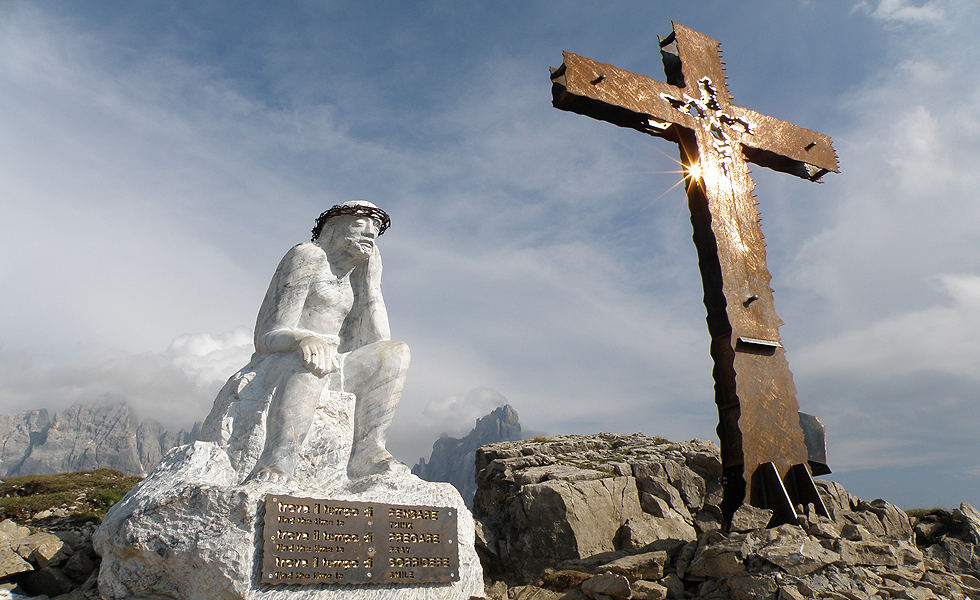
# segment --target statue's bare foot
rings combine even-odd
[[[289,474],[275,465],[271,465],[255,469],[248,480],[263,481],[282,484],[295,484],[296,480]]]
[[[389,453],[384,449],[369,456],[365,453],[355,454],[351,459],[348,468],[349,475],[353,478],[367,477],[372,475],[387,474],[399,476],[406,476],[411,475],[411,469],[406,465],[397,460]]]

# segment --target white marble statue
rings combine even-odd
[[[294,246],[280,262],[260,308],[254,334],[255,352],[250,363],[227,382],[202,429],[202,439],[218,442],[227,448],[237,469],[249,468],[249,479],[284,481],[294,477],[309,435],[344,435],[345,412],[316,427],[330,431],[313,431],[317,408],[329,411],[354,394],[353,427],[347,475],[352,478],[388,473],[408,476],[409,468],[394,459],[385,447],[386,435],[403,388],[410,358],[407,344],[390,340],[388,320],[381,292],[381,257],[375,242],[391,222],[386,214],[368,201],[351,201],[331,208],[318,217],[311,241]],[[251,411],[265,416],[264,423],[244,413]],[[336,468],[338,460],[321,462],[323,468]],[[254,441],[245,444],[240,438],[250,436]]]
[[[381,259],[375,242],[390,223],[387,215],[371,203],[356,201],[332,207],[317,219],[312,241],[294,246],[280,262],[258,314],[253,359],[226,382],[201,430],[198,441],[172,449],[147,477],[110,509],[92,540],[101,557],[99,596],[111,600],[157,598],[251,600],[464,600],[484,593],[483,572],[475,548],[476,525],[461,496],[450,484],[422,481],[385,449],[386,435],[401,394],[409,362],[408,346],[391,340],[381,289]],[[455,543],[459,558],[458,580],[443,584],[374,583],[349,585],[295,584],[270,585],[259,582],[266,532],[264,505],[278,494],[307,498],[448,508],[458,515]]]

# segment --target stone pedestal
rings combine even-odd
[[[110,510],[94,538],[96,549],[103,557],[99,581],[100,594],[106,599],[257,600],[463,600],[483,595],[483,572],[474,548],[475,524],[459,493],[450,484],[426,482],[414,476],[387,474],[351,481],[341,477],[326,487],[256,481],[240,482],[240,475],[219,443],[197,442],[171,450],[155,471]],[[259,583],[262,560],[262,534],[265,498],[269,494],[410,505],[453,507],[458,511],[460,580],[451,584],[371,585],[267,585]]]

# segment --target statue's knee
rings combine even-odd
[[[385,341],[380,343],[380,353],[383,364],[397,364],[403,369],[408,367],[410,361],[411,355],[409,347],[406,343],[399,341]]]
[[[380,341],[360,348],[352,352],[345,360],[343,369],[345,384],[345,390],[357,392],[365,383],[373,380],[379,376],[401,378],[407,373],[410,359],[410,352],[407,344],[397,341]]]
[[[288,396],[288,403],[293,403],[299,397],[309,397],[312,402],[316,403],[322,390],[328,379],[311,373],[296,356],[285,356],[277,368],[267,373],[266,386],[276,389],[275,398],[280,399]]]

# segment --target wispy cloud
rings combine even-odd
[[[688,380],[681,376],[662,384],[658,373],[684,372],[684,358],[703,354],[699,338],[648,301],[650,279],[637,280],[632,273],[641,226],[665,227],[641,206],[673,183],[645,172],[663,169],[643,162],[673,164],[656,152],[630,160],[556,124],[567,118],[536,98],[541,81],[521,75],[541,68],[525,60],[494,62],[466,95],[426,119],[425,131],[440,143],[421,147],[416,139],[395,139],[386,144],[356,137],[335,122],[329,105],[298,105],[286,111],[249,100],[211,70],[162,55],[137,60],[35,12],[8,22],[3,39],[9,52],[0,64],[15,94],[6,103],[22,130],[7,130],[6,176],[17,196],[2,244],[9,287],[34,292],[4,296],[5,313],[39,315],[30,321],[5,321],[7,343],[30,346],[43,337],[38,363],[54,369],[65,346],[81,338],[107,350],[96,363],[107,380],[101,390],[80,365],[67,370],[80,379],[73,394],[50,393],[60,398],[126,397],[142,407],[149,386],[157,401],[170,394],[189,409],[200,404],[199,379],[213,380],[219,364],[226,378],[242,365],[221,357],[188,353],[202,338],[182,336],[183,331],[230,331],[252,321],[275,263],[288,246],[304,239],[313,216],[326,205],[352,196],[376,199],[396,216],[395,228],[382,241],[393,326],[417,350],[403,409],[410,416],[437,401],[481,385],[511,388],[513,401],[530,422],[552,420],[554,398],[563,398],[563,417],[580,428],[633,426],[622,410],[598,421],[592,407],[597,396],[610,407],[625,403],[665,401]],[[677,203],[660,244],[688,243],[681,203]],[[650,263],[647,273],[674,282],[674,268]],[[128,352],[140,356],[129,380],[120,381]],[[632,203],[621,199],[652,180],[659,182]],[[692,266],[682,276],[696,299],[696,276]],[[40,244],[30,236],[47,230],[51,240]],[[598,137],[614,138],[620,133],[595,127]],[[631,375],[640,370],[650,371],[631,384]],[[326,179],[331,190],[314,191]]]
[[[125,401],[131,405],[140,419],[153,419],[175,431],[181,428],[189,429],[195,421],[203,420],[209,410],[215,395],[228,377],[246,363],[252,351],[249,331],[238,330],[219,336],[204,334],[181,336],[165,352],[132,354],[116,352],[77,356],[69,360],[53,360],[38,353],[0,348],[0,404],[6,413],[45,408],[54,413],[76,403],[113,403]]]
[[[526,427],[554,432],[639,431],[676,438],[713,437],[715,414],[700,285],[683,192],[662,193],[678,182],[671,144],[550,108],[546,66],[556,66],[563,48],[601,59],[641,61],[646,73],[658,71],[651,24],[587,6],[555,8],[542,2],[511,13],[439,4],[412,15],[392,2],[392,17],[381,26],[360,8],[311,7],[301,18],[285,9],[259,16],[229,9],[229,29],[183,12],[162,24],[136,6],[106,26],[101,15],[19,1],[5,5],[0,30],[0,176],[4,181],[0,276],[0,334],[4,343],[0,406],[17,409],[109,394],[203,418],[217,387],[249,358],[248,332],[276,263],[289,246],[306,239],[314,216],[336,201],[367,197],[389,210],[395,223],[379,244],[385,254],[385,289],[394,335],[413,347],[413,365],[392,437],[409,441],[428,408],[447,407],[429,425],[463,434],[484,402],[464,403],[466,389],[490,388],[516,406]],[[802,405],[828,423],[832,458],[851,473],[876,465],[911,464],[969,451],[977,394],[975,369],[980,262],[977,137],[980,132],[980,51],[972,2],[861,2],[847,19],[814,20],[823,5],[752,3],[741,18],[682,2],[668,3],[678,19],[722,41],[727,56],[743,60],[734,75],[780,104],[818,115],[824,125],[802,122],[833,135],[844,170],[821,186],[755,172],[783,331]],[[778,49],[743,43],[747,56],[735,55],[732,44],[761,22],[812,35],[808,67],[770,73]],[[811,73],[813,66],[842,55],[838,46],[867,38],[883,44]],[[941,33],[957,43],[926,43],[903,32],[909,28]],[[406,461],[428,453],[432,438],[402,444]]]
[[[803,366],[800,372],[813,377],[826,377],[833,374],[859,377],[867,381],[882,380],[914,376],[917,372],[942,373],[980,383],[980,372],[977,368],[977,359],[980,355],[980,275],[941,275],[937,286],[948,295],[946,301],[926,308],[888,316],[864,328],[847,330],[834,337],[808,346],[798,355]]]
[[[935,23],[944,19],[946,15],[942,2],[936,0],[924,2],[918,5],[906,0],[880,0],[876,3],[863,0],[855,5],[854,10],[862,10],[874,18],[893,24],[908,24],[913,25],[927,23]]]
[[[803,340],[791,359],[800,392],[827,423],[832,455],[843,471],[861,473],[853,485],[871,487],[877,480],[869,469],[929,464],[953,477],[969,468],[968,456],[976,454],[975,430],[979,426],[977,361],[980,351],[980,257],[975,225],[980,214],[975,192],[980,182],[975,166],[980,158],[974,139],[980,131],[980,86],[977,71],[977,44],[927,44],[896,34],[888,50],[893,62],[843,99],[839,108],[851,126],[836,138],[844,173],[826,185],[838,199],[833,213],[803,245],[790,264],[791,282],[809,298],[799,339]],[[926,23],[942,21],[950,39],[969,39],[977,18],[965,3],[928,3],[916,8],[904,2],[881,2],[870,12],[876,19]],[[979,481],[960,478],[956,488],[980,493]]]

